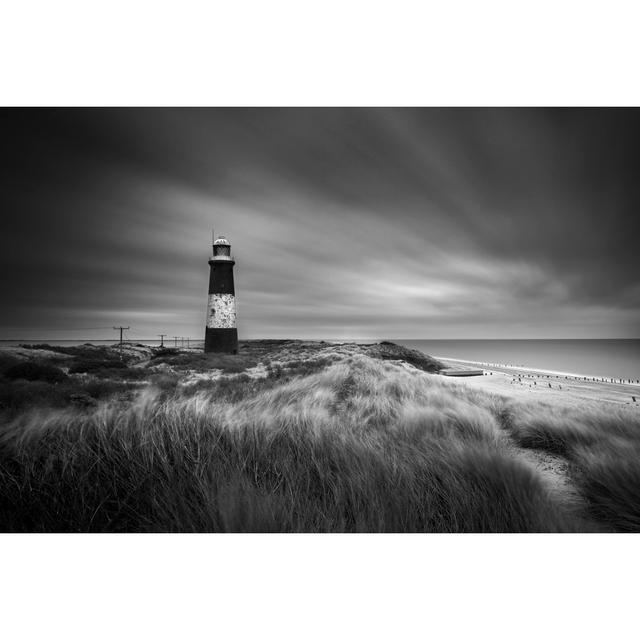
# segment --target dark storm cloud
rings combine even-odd
[[[139,337],[164,331],[195,335],[202,333],[211,225],[231,238],[236,257],[240,331],[247,335],[352,337],[637,336],[640,316],[640,288],[636,272],[640,112],[618,109],[111,109],[41,109],[0,111],[3,228],[1,252],[4,336],[95,337],[114,323],[130,324]]]

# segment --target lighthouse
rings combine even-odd
[[[220,352],[237,354],[238,342],[236,323],[236,312],[233,270],[235,262],[231,253],[231,246],[228,240],[223,236],[219,236],[213,243],[213,257],[209,259],[210,271],[206,327],[205,334],[205,352]]]

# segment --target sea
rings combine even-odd
[[[458,339],[460,340],[391,340],[399,344],[438,358],[449,358],[497,365],[497,364],[559,372],[591,377],[640,380],[640,339],[577,339],[485,340]]]
[[[507,365],[573,374],[582,376],[640,380],[640,339],[576,339],[486,340],[464,339],[449,340],[389,339],[393,342],[438,358],[449,358],[496,365]],[[94,344],[116,344],[118,340],[0,340],[0,346],[17,345],[23,343],[71,346],[90,342]],[[203,347],[203,340],[176,341],[170,339],[163,342],[165,346]],[[138,340],[144,344],[159,346],[161,340]]]

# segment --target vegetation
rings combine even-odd
[[[65,373],[58,367],[45,363],[27,361],[18,363],[8,368],[4,372],[4,376],[12,380],[16,380],[21,379],[31,381],[42,381],[54,383],[64,381],[67,377]]]
[[[0,386],[0,413],[5,424],[18,415],[32,408],[62,408],[72,406],[78,403],[78,398],[86,398],[80,403],[85,406],[87,397],[96,402],[101,400],[114,402],[132,400],[138,386],[122,381],[107,379],[91,379],[84,381],[79,381],[69,377],[64,382],[54,383],[42,381],[28,381],[24,380],[4,381]],[[5,426],[0,424],[0,432]]]
[[[76,360],[69,370],[69,373],[89,373],[104,372],[105,370],[111,373],[115,369],[122,369],[127,368],[126,363],[120,360],[110,360],[89,358],[85,359]]]
[[[640,531],[640,419],[635,413],[622,408],[606,408],[590,406],[579,409],[538,404],[534,405],[519,403],[506,408],[503,415],[505,423],[515,439],[521,446],[541,449],[563,456],[571,462],[574,477],[588,502],[592,516],[617,531]]]
[[[248,368],[256,365],[258,361],[251,356],[196,352],[191,352],[181,353],[176,351],[154,357],[154,364],[169,364],[175,369],[181,371],[191,370],[200,371],[208,371],[214,369],[219,369],[227,373],[240,373]]]
[[[50,347],[46,345],[21,345],[29,355],[25,360],[24,354],[0,353],[0,415],[6,422],[17,415],[33,408],[61,408],[71,406],[95,406],[99,400],[132,400],[136,387],[145,386],[149,373],[129,366],[121,360],[118,352],[106,347],[93,347],[85,345],[78,347]]]
[[[4,531],[339,532],[548,532],[640,529],[638,515],[637,426],[626,413],[580,412],[506,401],[424,373],[440,366],[437,361],[391,345],[333,345],[295,341],[258,341],[242,344],[238,357],[174,351],[148,352],[146,361],[132,351],[123,357],[124,366],[113,365],[113,350],[100,356],[89,347],[67,355],[69,375],[59,382],[5,378],[0,388],[0,526]],[[516,452],[517,446],[548,450],[567,457],[590,507],[586,514],[554,493],[540,471]],[[5,371],[17,363],[7,361]]]
[[[384,341],[378,344],[367,345],[368,349],[367,354],[372,357],[384,360],[399,360],[407,363],[421,370],[432,373],[435,373],[445,367],[439,361],[419,351]]]

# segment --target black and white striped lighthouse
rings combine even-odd
[[[237,353],[238,345],[236,322],[236,311],[233,269],[235,262],[231,254],[231,245],[223,235],[213,242],[213,257],[209,259],[210,272],[205,341],[205,352],[212,352]]]

